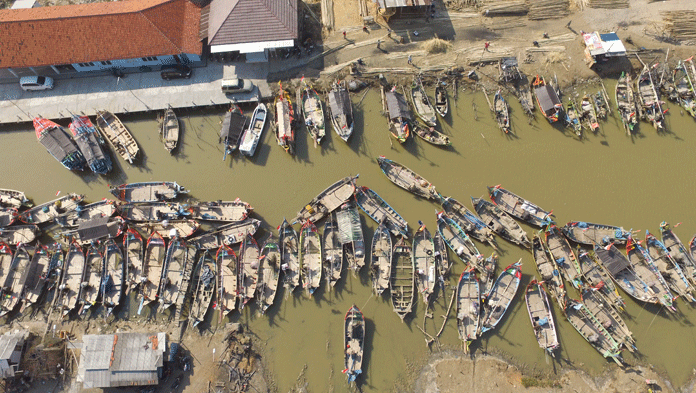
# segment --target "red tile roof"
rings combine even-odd
[[[202,54],[202,44],[198,37],[201,9],[188,0],[127,0],[100,3],[8,10],[0,10],[0,68],[42,66],[179,54],[179,53]]]
[[[208,24],[209,28],[208,33],[209,45],[221,45],[295,39],[298,39],[298,0],[213,0],[210,6],[210,14]]]

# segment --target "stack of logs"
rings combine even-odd
[[[570,13],[568,0],[527,0],[528,10],[529,8],[528,16],[530,20],[554,19],[563,17],[569,15]]]
[[[591,8],[614,9],[629,8],[629,0],[589,0],[589,7]]]
[[[692,40],[696,40],[696,11],[688,10],[680,10],[676,11],[664,11],[661,13],[666,25],[666,30],[669,34],[670,37],[681,41]]]

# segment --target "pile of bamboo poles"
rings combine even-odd
[[[528,10],[529,8],[528,16],[530,20],[537,20],[557,18],[563,17],[569,15],[570,13],[568,0],[527,0]]]
[[[679,10],[677,11],[664,11],[661,13],[666,26],[667,31],[672,38],[682,41],[689,40],[696,40],[696,11],[686,10]]]
[[[333,5],[333,0],[321,0],[321,17],[324,27],[332,31],[335,27],[335,23]]]
[[[529,10],[524,0],[498,0],[487,2],[480,7],[484,16],[489,16],[489,17],[505,15],[522,15],[527,14],[528,10]]]
[[[589,0],[589,7],[591,8],[614,9],[629,8],[629,0]]]

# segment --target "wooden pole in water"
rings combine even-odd
[[[494,111],[493,107],[488,96],[484,86],[482,85],[481,84],[481,88],[488,103],[490,112],[491,111]]]

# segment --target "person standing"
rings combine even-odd
[[[410,53],[408,56],[408,64],[410,65],[414,64],[412,62],[412,56]]]
[[[346,31],[343,31],[343,35],[344,39],[347,39],[346,35]]]
[[[485,42],[485,43],[484,47],[485,51],[489,51],[490,42]]]

